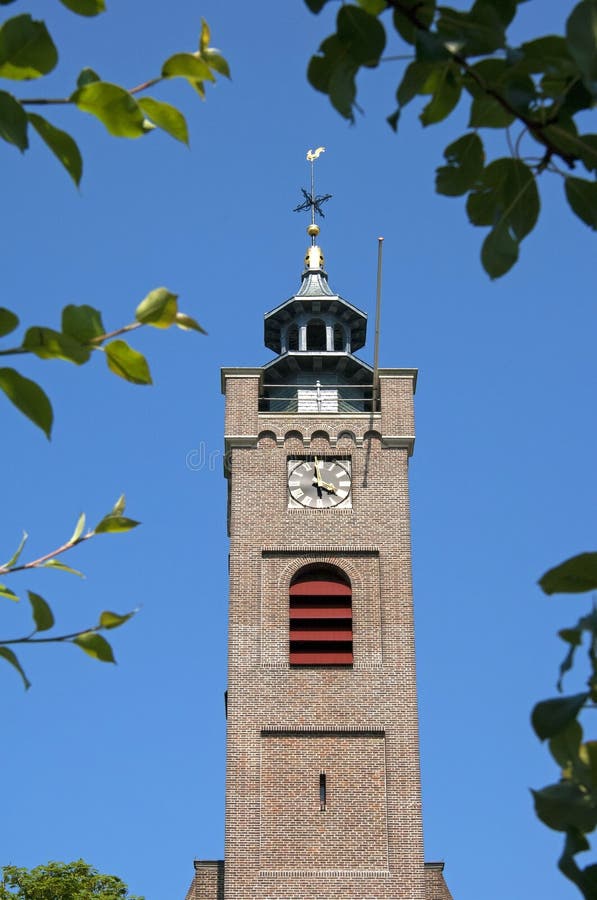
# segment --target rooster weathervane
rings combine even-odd
[[[315,214],[317,213],[323,218],[325,217],[321,206],[333,196],[331,194],[317,195],[315,191],[314,163],[323,152],[325,152],[325,147],[319,147],[314,150],[309,149],[306,154],[306,158],[311,167],[311,185],[310,192],[302,188],[303,202],[293,209],[295,212],[311,210],[311,224],[315,225]]]

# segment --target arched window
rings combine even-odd
[[[320,319],[311,319],[307,325],[307,351],[324,351],[327,349],[326,342],[326,327],[324,321]]]
[[[296,323],[294,323],[289,326],[287,334],[287,347],[288,351],[298,351],[298,327]]]
[[[334,325],[333,334],[333,345],[334,351],[344,351],[345,347],[344,328],[338,323]]]
[[[289,661],[291,665],[342,666],[353,664],[352,626],[352,593],[349,579],[336,567],[328,565],[302,568],[293,578],[290,589],[289,604]]]

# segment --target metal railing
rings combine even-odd
[[[263,386],[263,391],[259,401],[259,412],[295,412],[308,414],[319,413],[369,413],[380,410],[379,397],[374,399],[372,385],[365,386],[317,383],[285,384],[267,384]]]

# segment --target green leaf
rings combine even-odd
[[[201,100],[205,100],[206,96],[206,93],[203,81],[189,79],[188,82],[191,87],[196,91],[199,96]]]
[[[27,118],[44,142],[64,167],[74,182],[78,186],[81,180],[83,164],[80,152],[76,143],[70,135],[53,125],[38,114],[28,113]]]
[[[176,53],[163,63],[161,74],[162,78],[182,77],[192,81],[215,81],[214,76],[207,62],[200,58],[199,55],[191,53]]]
[[[135,611],[122,615],[109,611],[103,611],[100,616],[99,623],[99,627],[106,629],[112,629],[121,626],[135,615]]]
[[[531,721],[537,736],[542,740],[553,737],[564,730],[577,716],[590,696],[587,691],[573,696],[549,699],[536,704],[532,712]]]
[[[395,29],[406,42],[412,45],[415,44],[417,33],[417,28],[405,14],[397,9],[394,9],[393,16],[393,23]],[[428,28],[432,23],[435,13],[435,0],[421,0],[421,2],[416,4],[411,4],[411,8],[415,6],[416,18],[424,28]]]
[[[377,16],[387,8],[386,0],[357,0],[359,6],[363,8],[368,14]]]
[[[202,54],[209,46],[211,35],[209,26],[205,19],[201,18],[201,29],[199,39],[199,50]]]
[[[335,66],[330,77],[328,90],[329,96],[333,106],[342,116],[350,121],[354,121],[354,115],[353,111],[356,95],[356,86],[355,77],[358,69],[355,64],[343,61]]]
[[[9,560],[3,565],[0,568],[6,570],[11,569],[16,563],[20,557],[28,538],[28,534],[24,531],[20,542],[16,550]]]
[[[562,770],[567,770],[571,769],[573,765],[577,763],[579,758],[579,750],[582,738],[582,728],[579,722],[575,718],[565,728],[549,740],[549,747],[551,755]]]
[[[209,68],[230,79],[231,76],[229,64],[218,49],[209,47],[202,51],[201,56],[202,59],[207,62]]]
[[[491,230],[483,242],[481,253],[481,259],[483,267],[491,279],[499,278],[508,272],[516,262],[519,254],[518,243],[505,224],[500,224]]]
[[[597,823],[597,810],[593,797],[574,783],[568,781],[564,781],[557,784],[550,785],[539,791],[532,791],[537,816],[545,824],[554,830],[565,831],[571,828],[577,828],[582,832],[591,832]]]
[[[76,84],[78,88],[84,87],[86,85],[95,82],[101,81],[100,76],[92,69],[88,67],[84,67],[81,71],[78,76]]]
[[[17,315],[8,309],[0,307],[0,338],[14,331],[19,326],[19,320]]]
[[[0,584],[0,597],[11,600],[15,602],[19,602],[19,597],[9,588],[4,585]]]
[[[6,20],[0,27],[0,77],[18,80],[33,79],[49,73],[54,69],[58,60],[57,50],[43,21],[35,21],[28,13]]]
[[[385,118],[387,122],[394,132],[397,132],[399,119],[401,114],[401,110],[399,107],[395,112]]]
[[[61,322],[62,332],[80,343],[85,344],[104,335],[105,331],[100,311],[88,305],[68,305],[63,308]]]
[[[45,327],[33,326],[27,330],[22,344],[23,348],[43,359],[60,359],[81,365],[88,361],[91,351],[71,336]]]
[[[582,73],[586,85],[593,94],[597,88],[597,0],[583,0],[575,6],[566,23],[566,37],[569,50]]]
[[[577,157],[582,149],[581,141],[575,123],[573,119],[565,119],[560,115],[558,123],[553,125],[549,125],[542,129],[542,134],[554,148],[558,152],[569,155],[573,157]],[[539,139],[539,135],[533,135],[533,137],[544,149],[545,145]]]
[[[58,560],[52,559],[44,563],[43,566],[45,568],[49,568],[74,574],[82,578],[85,578],[85,576],[82,572],[71,567]]]
[[[145,97],[139,100],[139,105],[148,118],[158,127],[165,131],[176,139],[188,145],[189,141],[187,125],[185,118],[181,112],[173,106],[167,103],[159,101],[149,97]]]
[[[85,528],[86,518],[83,512],[79,517],[77,521],[75,529],[68,543],[73,544],[77,543],[81,537]]]
[[[472,99],[468,126],[472,128],[487,127],[504,129],[514,121],[514,115],[506,110],[499,102],[492,97],[487,95],[481,95]]]
[[[208,333],[205,330],[193,317],[181,312],[177,312],[174,321],[176,326],[183,330],[193,330],[205,335]]]
[[[16,146],[23,152],[28,148],[27,128],[28,124],[27,114],[19,102],[10,94],[4,91],[0,91],[0,138]]]
[[[521,160],[508,157],[494,161],[484,169],[475,188],[469,195],[467,202],[467,212],[472,224],[479,225],[506,226],[511,232],[511,237],[520,241],[531,231],[537,220],[539,212],[539,197],[533,173]],[[497,235],[495,240],[499,246],[502,239],[502,235]]]
[[[337,34],[340,41],[354,63],[358,65],[377,65],[386,43],[386,36],[384,27],[377,18],[359,7],[347,4],[340,7],[337,17]]]
[[[547,571],[541,578],[538,583],[542,590],[549,595],[556,593],[578,593],[588,591],[597,588],[597,553],[591,552],[580,554]]]
[[[448,165],[440,167],[436,170],[436,192],[448,196],[460,196],[472,188],[481,174],[483,169],[485,156],[482,141],[476,133],[470,132],[449,145],[443,152]]]
[[[8,647],[0,646],[0,656],[9,662],[19,673],[23,681],[26,690],[30,688],[31,684],[27,678],[26,674],[21,666],[17,657]]]
[[[308,66],[307,73],[308,79],[315,89],[324,93],[328,93],[329,83],[332,73],[339,59],[346,55],[345,51],[342,47],[336,33],[323,40],[318,52],[324,55],[320,56],[312,56]]]
[[[420,116],[421,123],[425,126],[439,122],[446,118],[456,106],[460,98],[462,87],[458,68],[453,63],[449,63],[441,68],[436,68],[434,72],[433,95],[429,104],[425,106]]]
[[[577,152],[580,156],[585,167],[588,171],[597,172],[597,134],[582,134],[577,139]]]
[[[473,97],[484,96],[488,89],[499,89],[501,86],[502,79],[507,78],[513,71],[507,60],[503,58],[495,58],[494,57],[484,59],[474,64],[471,68],[471,72],[466,74],[464,83],[467,90]]]
[[[17,408],[35,424],[42,429],[48,438],[50,437],[53,419],[53,413],[51,404],[45,392],[34,382],[22,376],[12,368],[0,368],[0,388]]]
[[[559,35],[548,35],[522,44],[516,52],[519,56],[515,63],[518,68],[529,73],[538,74],[550,71],[566,75],[574,74],[576,68],[568,48],[565,38]]]
[[[574,646],[579,646],[582,642],[582,632],[580,628],[576,627],[577,628],[570,628],[558,630],[558,636],[568,643]]]
[[[82,16],[90,17],[95,16],[105,11],[105,4],[104,0],[61,0],[64,6],[70,10]]]
[[[592,787],[597,787],[597,741],[591,739],[591,741],[584,742],[580,748],[580,756],[582,760],[588,768]]]
[[[503,95],[510,106],[518,113],[522,115],[529,115],[538,100],[539,94],[532,79],[527,75],[516,75],[514,74],[503,81]]]
[[[501,21],[505,26],[509,25],[515,16],[517,9],[518,0],[486,0],[486,2],[491,4],[494,8]]]
[[[420,94],[427,94],[432,92],[428,85],[433,82],[436,65],[429,63],[421,63],[416,61],[409,64],[397,89],[396,98],[400,107],[407,105],[414,97]]]
[[[565,189],[566,197],[571,208],[578,217],[593,230],[597,230],[597,183],[573,177],[565,177]]]
[[[494,6],[490,3],[477,0],[470,11],[462,12],[446,7],[441,7],[437,28],[447,46],[454,51],[468,57],[486,55],[501,49],[505,46],[505,35],[503,22]]]
[[[317,15],[320,12],[328,1],[329,0],[305,0],[305,2],[310,11]]]
[[[102,519],[95,528],[94,531],[96,534],[107,533],[119,533],[128,531],[140,525],[140,522],[118,515],[109,514]]]
[[[588,890],[590,886],[584,875],[589,869],[595,867],[588,867],[584,871],[579,868],[574,858],[576,854],[590,849],[590,845],[588,841],[582,833],[576,829],[568,829],[566,835],[564,849],[558,863],[558,867],[563,874],[579,887],[586,900],[595,896],[595,885],[594,881],[592,890],[585,891],[585,886]]]
[[[135,138],[142,136],[149,130],[141,108],[133,96],[128,92],[118,85],[100,81],[94,81],[86,84],[76,90],[70,98],[78,108],[97,117],[111,134],[118,137]]]
[[[112,372],[130,382],[142,385],[151,384],[152,380],[147,362],[143,355],[130,347],[127,343],[121,340],[115,340],[106,345],[105,349],[108,366]]]
[[[118,499],[111,510],[110,515],[116,516],[120,516],[124,513],[126,505],[126,498],[123,493]]]
[[[86,632],[73,639],[73,643],[82,648],[89,656],[100,661],[116,663],[111,646],[104,637],[94,632]]]
[[[430,62],[432,63],[446,61],[451,59],[452,55],[446,47],[444,42],[441,37],[434,33],[426,31],[417,30],[415,47],[416,51],[416,60],[419,62]]]
[[[177,311],[177,295],[170,292],[165,288],[159,288],[151,291],[138,306],[135,312],[135,316],[138,322],[160,328],[167,328],[171,326],[175,320]]]
[[[53,627],[55,620],[51,609],[48,603],[39,595],[31,591],[27,591],[32,608],[33,617],[36,627],[36,631],[40,632],[48,630]]]

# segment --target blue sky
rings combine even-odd
[[[61,66],[47,81],[46,94],[68,94],[79,70],[89,64],[106,79],[132,86],[157,72],[163,59],[177,50],[194,49],[202,15],[232,67],[233,82],[218,82],[203,105],[182,82],[155,91],[188,114],[191,150],[156,132],[139,142],[110,139],[96,121],[66,108],[47,115],[78,138],[86,161],[80,193],[38,141],[25,156],[3,146],[2,305],[16,309],[25,324],[57,325],[62,305],[75,302],[100,307],[110,329],[130,321],[137,302],[159,284],[179,293],[181,308],[202,322],[210,336],[146,330],[130,339],[149,359],[156,385],[136,388],[110,375],[99,357],[83,368],[24,359],[22,372],[41,381],[56,404],[53,442],[2,403],[4,479],[0,542],[8,558],[26,528],[32,557],[66,540],[83,509],[94,521],[125,491],[130,515],[144,525],[128,535],[99,537],[70,555],[87,580],[50,572],[18,578],[11,587],[36,590],[50,600],[63,630],[88,626],[101,609],[143,608],[134,621],[113,635],[118,667],[95,664],[74,647],[35,648],[21,655],[34,686],[26,695],[10,667],[0,668],[3,701],[1,862],[32,866],[50,859],[85,858],[100,869],[118,874],[149,900],[184,897],[194,858],[222,858],[223,848],[227,562],[219,367],[263,364],[272,357],[263,345],[263,314],[294,293],[300,282],[307,220],[292,212],[308,179],[305,150],[324,144],[317,186],[332,194],[320,236],[332,287],[373,318],[377,235],[385,236],[380,364],[419,367],[416,452],[410,466],[426,858],[446,860],[446,877],[456,900],[526,900],[530,895],[565,900],[578,894],[554,869],[562,839],[535,821],[528,790],[556,779],[555,769],[528,725],[533,702],[553,695],[563,645],[554,635],[586,610],[588,598],[544,598],[535,583],[545,569],[579,551],[595,549],[595,247],[593,234],[568,211],[560,183],[545,183],[541,220],[511,275],[491,284],[477,260],[483,234],[468,225],[462,202],[434,195],[433,176],[443,148],[466,129],[465,115],[424,132],[414,107],[395,136],[386,125],[400,71],[391,64],[362,78],[359,99],[366,113],[350,128],[305,81],[306,61],[330,29],[330,16],[313,17],[301,2],[149,4],[128,0],[95,21],[76,18],[59,5],[34,2],[9,7],[45,16],[61,52]],[[561,30],[571,3],[532,0],[523,6],[518,38]],[[25,631],[29,613],[4,601],[6,634]],[[372,362],[372,327],[362,357]]]

